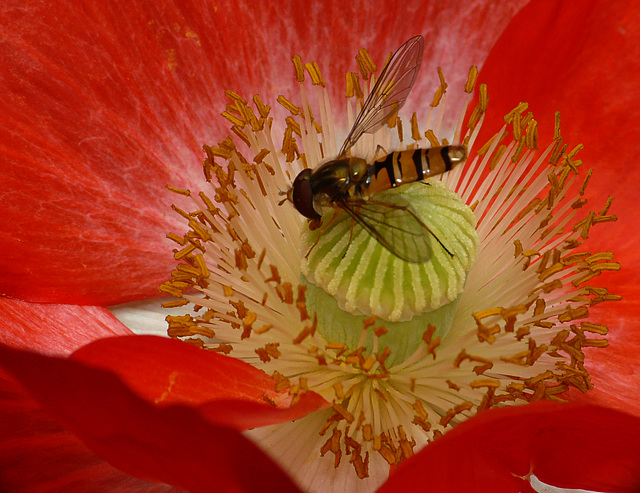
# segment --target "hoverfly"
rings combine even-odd
[[[383,70],[366,100],[336,158],[321,165],[313,170],[307,168],[298,174],[288,195],[298,212],[311,220],[320,220],[324,206],[341,209],[348,214],[382,245],[397,257],[408,262],[419,263],[427,261],[432,255],[430,236],[434,237],[447,253],[452,254],[415,213],[408,201],[396,196],[391,200],[379,200],[376,193],[443,173],[449,170],[466,159],[466,147],[458,145],[398,151],[380,157],[369,163],[364,159],[348,155],[350,150],[364,133],[374,133],[394,117],[405,102],[414,84],[421,65],[424,48],[424,38],[418,35],[405,42],[394,54]]]

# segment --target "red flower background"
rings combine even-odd
[[[198,189],[202,144],[216,142],[227,134],[221,113],[226,89],[270,99],[296,93],[289,59],[294,52],[318,62],[337,102],[342,96],[342,75],[353,68],[352,56],[364,45],[377,61],[413,34],[424,33],[427,43],[422,72],[442,66],[450,84],[461,84],[471,63],[482,65],[480,80],[489,84],[490,106],[484,128],[488,135],[502,126],[501,116],[522,100],[528,101],[538,120],[542,145],[551,140],[554,110],[561,110],[563,135],[571,142],[586,144],[578,157],[595,170],[587,196],[597,207],[613,194],[618,223],[594,230],[588,248],[615,251],[624,269],[601,280],[624,301],[596,306],[591,312],[610,327],[610,349],[587,354],[595,390],[571,398],[640,415],[639,331],[637,226],[640,222],[635,193],[640,174],[635,158],[640,131],[637,89],[640,85],[640,2],[544,1],[522,2],[398,2],[375,8],[371,2],[255,7],[227,2],[214,5],[142,1],[121,6],[77,3],[5,3],[0,8],[0,154],[2,226],[0,230],[0,343],[0,365],[7,371],[0,373],[0,487],[3,491],[92,490],[169,490],[162,482],[193,491],[251,491],[262,487],[295,492],[295,485],[237,430],[296,418],[324,404],[311,396],[291,409],[274,409],[261,403],[264,392],[278,398],[268,377],[240,362],[165,339],[149,337],[102,338],[131,334],[103,307],[154,296],[175,262],[163,235],[180,227],[168,210],[175,197],[163,192],[165,184]],[[458,427],[399,468],[384,488],[386,492],[424,480],[438,491],[518,491],[529,471],[552,484],[608,491],[634,491],[634,464],[640,464],[639,419],[612,410],[583,405],[542,404],[485,413]],[[437,82],[434,73],[422,74],[411,100],[424,101]],[[564,439],[571,455],[549,447]]]

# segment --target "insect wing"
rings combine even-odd
[[[391,116],[395,115],[404,104],[414,84],[421,65],[424,48],[424,38],[420,34],[406,41],[394,54],[383,70],[372,91],[367,98],[352,128],[343,145],[339,155],[344,155],[357,141],[365,133],[373,133],[389,121]]]
[[[407,202],[396,197],[394,203],[377,201],[346,201],[339,204],[347,213],[381,244],[397,257],[408,262],[417,263],[425,262],[431,258],[433,252],[430,239],[430,230],[414,213]]]

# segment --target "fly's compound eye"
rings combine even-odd
[[[314,195],[311,188],[310,178],[311,174],[311,169],[305,169],[298,174],[293,183],[292,190],[292,199],[295,209],[304,216],[310,219],[315,220],[322,218],[315,210],[313,206],[314,200]]]

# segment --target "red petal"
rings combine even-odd
[[[32,399],[27,396],[12,382],[6,380],[3,371],[0,375],[0,484],[3,491],[23,492],[50,491],[98,491],[145,492],[174,491],[166,485],[148,483],[127,475],[105,462],[88,449],[78,438],[44,412]]]
[[[593,242],[621,253],[633,270],[616,276],[616,281],[636,279],[635,269],[640,260],[640,252],[633,237],[628,234],[638,224],[640,216],[634,187],[627,185],[640,180],[640,167],[631,165],[636,161],[640,127],[636,122],[639,114],[637,88],[640,84],[640,19],[637,14],[640,1],[612,2],[600,0],[569,2],[561,0],[533,1],[516,15],[492,51],[482,70],[480,80],[488,84],[490,96],[490,113],[484,128],[493,133],[502,126],[501,117],[521,101],[528,101],[539,123],[541,145],[546,146],[553,138],[553,113],[559,109],[562,119],[562,134],[572,147],[581,142],[586,146],[579,154],[586,168],[595,167],[595,173],[586,196],[595,198],[594,207],[598,206],[610,193],[616,197],[612,211],[621,217],[617,224],[607,226],[606,235],[598,236],[596,227]]]
[[[3,154],[2,179],[5,188],[14,192],[0,197],[0,204],[12,231],[2,239],[4,292],[21,299],[96,304],[112,304],[155,294],[171,268],[171,254],[162,237],[177,224],[162,212],[171,198],[161,193],[166,182],[185,183],[169,174],[169,167],[198,161],[196,141],[180,135],[180,128],[167,121],[188,118],[186,114],[176,115],[175,108],[162,108],[166,94],[152,92],[156,82],[171,77],[162,46],[152,52],[135,48],[135,39],[145,38],[150,45],[158,30],[145,27],[148,17],[132,8],[130,22],[126,22],[107,5],[101,14],[71,3],[35,2],[20,8],[3,7],[3,86],[3,92],[13,95],[1,102],[0,150]],[[111,15],[111,29],[101,23]],[[126,35],[130,45],[117,45]],[[56,11],[56,22],[51,21],[50,12]],[[190,153],[184,148],[191,143]]]
[[[275,391],[275,382],[270,376],[248,364],[234,358],[200,349],[182,342],[154,336],[138,336],[103,339],[88,345],[75,352],[71,358],[90,367],[107,369],[119,377],[125,385],[147,401],[156,405],[185,404],[193,407],[203,405],[200,409],[213,422],[246,429],[259,426],[298,419],[315,410],[327,407],[328,403],[314,393],[308,393],[297,406],[287,407],[289,399],[282,403],[282,409],[266,405],[267,400],[281,402],[283,397]]]
[[[88,368],[76,361],[22,352],[0,347],[0,361],[37,399],[45,408],[53,412],[95,452],[126,473],[139,477],[168,483],[194,492],[205,491],[256,491],[260,489],[279,491],[299,491],[288,478],[255,446],[237,431],[212,424],[196,411],[184,406],[155,407],[136,397],[115,377],[104,370]]]
[[[0,151],[3,155],[0,178],[7,193],[0,197],[6,233],[0,237],[2,260],[0,281],[4,293],[23,300],[108,305],[154,296],[172,266],[171,248],[163,239],[167,232],[181,228],[168,205],[181,200],[164,189],[165,184],[196,189],[200,179],[201,144],[221,141],[227,133],[227,123],[219,115],[225,103],[224,89],[234,89],[249,98],[257,92],[273,100],[278,92],[297,95],[289,58],[296,51],[321,63],[336,99],[341,100],[345,69],[354,70],[353,53],[367,45],[378,60],[414,33],[430,31],[430,65],[442,64],[448,73],[462,74],[471,60],[482,60],[497,35],[524,0],[502,2],[500,8],[477,1],[463,10],[415,0],[381,8],[368,2],[294,3],[290,9],[276,8],[255,9],[254,3],[218,2],[215,8],[198,3],[178,2],[128,2],[126,10],[102,3],[34,1],[25,6],[0,6],[3,41],[0,53],[0,115]],[[329,19],[340,20],[327,29]]]
[[[527,481],[530,472],[546,483],[560,487],[619,493],[637,492],[640,485],[640,418],[609,409],[592,406],[541,402],[525,406],[490,410],[463,423],[429,445],[418,454],[401,465],[379,492],[383,493],[411,489],[412,485],[424,484],[434,491],[445,493],[469,492],[508,493],[515,491],[531,491]]]
[[[580,1],[545,0],[532,2],[516,15],[495,46],[482,69],[480,80],[487,83],[490,97],[489,112],[483,126],[485,138],[503,125],[502,116],[521,101],[529,102],[539,125],[541,148],[552,141],[554,111],[560,110],[562,120],[561,131],[571,148],[581,142],[586,146],[578,155],[586,169],[594,167],[594,172],[586,195],[592,208],[599,211],[609,194],[616,197],[610,212],[619,216],[618,222],[599,225],[592,229],[587,247],[591,251],[614,251],[623,269],[594,280],[589,284],[607,286],[613,293],[623,295],[622,303],[605,303],[592,309],[593,321],[604,323],[610,328],[610,349],[589,352],[587,361],[596,389],[585,397],[640,414],[640,401],[634,397],[640,385],[640,373],[635,370],[640,344],[638,320],[640,316],[637,281],[640,275],[640,250],[637,246],[637,227],[640,222],[640,213],[634,184],[640,182],[640,166],[636,165],[640,135],[638,93],[640,82],[640,5],[638,1],[611,2],[604,0]]]
[[[119,376],[129,388],[151,403],[167,405],[177,403],[191,405],[205,404],[213,400],[234,400],[211,410],[218,413],[216,423],[228,419],[227,423],[244,428],[296,419],[329,404],[314,393],[307,394],[297,406],[278,410],[264,405],[267,398],[284,406],[289,402],[275,391],[275,384],[272,378],[261,371],[239,360],[199,349],[184,343],[165,338],[149,336],[113,337],[119,335],[133,335],[105,308],[64,305],[47,305],[0,298],[0,320],[4,329],[0,333],[0,342],[12,347],[37,351],[44,354],[65,355],[77,349],[72,358],[87,365],[108,370]],[[258,406],[246,406],[247,402],[261,404]]]
[[[55,305],[31,303],[5,298],[0,298],[0,343],[17,348],[34,350],[42,353],[63,355],[68,354],[92,341],[101,338],[119,335],[132,335],[131,331],[123,325],[106,309],[98,307],[67,305]]]

